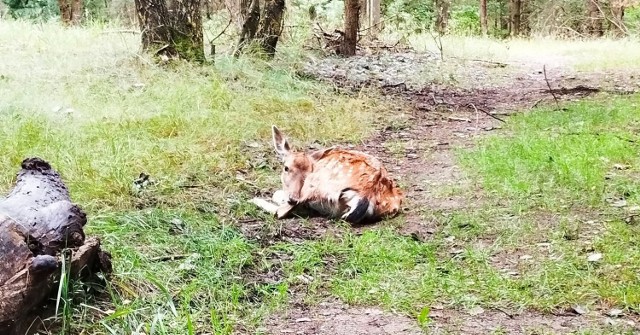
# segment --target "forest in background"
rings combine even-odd
[[[374,30],[402,32],[407,34],[433,31],[443,34],[466,35],[479,35],[486,34],[499,38],[514,36],[555,36],[559,37],[616,36],[636,36],[640,31],[640,0],[494,0],[360,0],[360,8],[374,7],[373,14]],[[136,26],[136,11],[134,1],[120,0],[1,0],[0,5],[0,16],[40,21],[59,19],[71,24],[104,24],[115,23],[126,26]],[[342,20],[344,3],[340,0],[293,0],[284,4],[290,14],[286,20],[285,29],[320,22],[336,25]],[[245,0],[205,0],[197,2],[205,19],[231,19],[238,31],[242,27],[243,17],[249,10],[252,2]],[[364,26],[361,22],[361,29],[373,28]]]

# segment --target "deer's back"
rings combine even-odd
[[[345,211],[345,204],[341,203],[339,198],[342,191],[346,189],[354,190],[369,200],[373,204],[375,215],[383,215],[392,213],[394,208],[399,208],[402,199],[402,195],[388,175],[387,171],[378,159],[365,153],[357,151],[340,149],[330,149],[313,166],[313,170],[306,178],[303,192],[311,205],[322,212],[333,214]]]

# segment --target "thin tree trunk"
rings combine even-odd
[[[260,41],[260,45],[262,49],[269,57],[273,57],[275,55],[277,43],[282,32],[283,24],[283,18],[285,7],[285,0],[267,0],[265,6],[260,27],[257,33],[257,36]]]
[[[519,36],[520,34],[521,7],[521,0],[511,0],[510,5],[511,3],[510,10],[510,20],[511,24],[510,35],[513,36]]]
[[[83,10],[83,4],[82,0],[70,0],[71,2],[71,24],[76,25],[80,24],[82,18]]]
[[[236,50],[235,54],[236,58],[244,48],[250,41],[254,39],[259,27],[260,17],[260,7],[259,0],[252,0],[250,5],[250,9],[246,15],[241,31],[240,36]]]
[[[480,20],[481,28],[483,36],[487,36],[488,32],[487,19],[487,0],[480,0]]]
[[[381,23],[381,0],[370,0],[370,5],[368,13],[369,13],[369,20],[371,27],[369,31],[371,36],[376,36],[382,30]]]
[[[603,17],[600,8],[601,8],[599,0],[586,0],[587,15],[586,30],[587,33],[592,36],[600,37],[604,35],[603,26]]]
[[[339,53],[344,56],[352,56],[356,54],[356,49],[358,36],[359,20],[359,15],[360,7],[359,0],[345,0],[344,4],[345,8],[344,13],[344,37],[341,45],[339,49]]]
[[[609,29],[614,32],[615,35],[619,37],[624,36],[628,33],[624,22],[624,12],[625,8],[623,0],[611,0],[610,9],[612,17],[610,21]]]
[[[447,29],[449,16],[449,0],[435,0],[434,5],[435,3],[437,16],[436,19],[436,31],[441,35],[445,34]]]
[[[80,23],[82,16],[83,8],[83,4],[82,0],[58,0],[58,4],[62,23],[67,26],[72,25],[76,25]]]

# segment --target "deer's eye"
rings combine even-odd
[[[284,170],[285,172],[289,172],[289,167],[285,166],[284,165]]]

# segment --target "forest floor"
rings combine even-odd
[[[513,211],[514,203],[508,200],[497,200],[473,178],[482,176],[476,171],[463,173],[457,150],[475,148],[480,137],[493,133],[507,142],[514,130],[507,126],[510,115],[528,113],[542,107],[550,113],[564,113],[568,102],[594,97],[598,103],[640,91],[640,69],[617,69],[600,72],[572,70],[572,64],[559,58],[527,60],[520,63],[451,59],[442,61],[437,54],[381,52],[348,58],[327,58],[316,60],[304,68],[304,75],[329,82],[355,94],[361,89],[372,88],[393,103],[404,117],[385,119],[378,124],[379,133],[354,148],[378,155],[408,191],[403,223],[397,225],[397,231],[418,241],[433,243],[447,228],[448,223],[437,216],[453,216],[461,212],[481,216]],[[438,302],[430,306],[425,328],[429,334],[553,334],[640,331],[640,317],[634,312],[624,316],[611,314],[599,301],[590,312],[578,305],[555,306],[554,310],[543,312],[535,309],[491,308],[448,309]],[[469,248],[489,249],[488,262],[499,272],[508,276],[518,276],[537,249],[549,247],[548,230],[560,229],[559,222],[566,219],[581,222],[605,221],[612,218],[602,214],[600,209],[571,205],[557,213],[534,202],[525,205],[526,209],[514,215],[533,218],[533,225],[545,227],[517,244],[506,247],[499,240],[508,228],[493,226],[492,232],[457,241],[454,234],[447,232],[441,256],[455,258]],[[406,316],[390,314],[376,308],[350,307],[338,301],[329,300],[314,306],[301,305],[267,323],[269,329],[275,334],[417,334],[425,332]],[[322,229],[305,230],[296,219],[287,221],[282,228],[289,239],[321,238],[324,234],[335,234],[320,219],[313,222]],[[587,227],[572,240],[574,245],[591,244],[595,228]],[[376,226],[353,227],[358,233]],[[489,220],[481,225],[502,226]],[[444,67],[451,74],[436,73]],[[517,169],[517,163],[507,163],[513,169]],[[639,208],[632,208],[632,215],[639,212]],[[461,221],[461,227],[472,224]],[[431,80],[439,75],[442,80]],[[550,201],[564,201],[559,198]]]
[[[367,53],[348,59],[319,56],[285,40],[273,62],[219,55],[214,66],[175,65],[162,68],[139,53],[139,36],[107,27],[64,28],[56,24],[1,21],[0,26],[0,153],[0,189],[10,190],[21,160],[36,155],[52,163],[69,187],[73,200],[88,212],[87,236],[98,236],[113,256],[114,272],[105,288],[73,285],[68,298],[57,302],[67,306],[47,329],[50,334],[538,334],[615,334],[640,331],[640,246],[637,242],[640,210],[640,137],[640,70],[637,59],[640,43],[634,40],[562,41],[535,39],[498,42],[485,39],[445,37],[445,57],[430,52]],[[339,221],[299,218],[278,221],[259,211],[248,200],[255,196],[268,196],[279,186],[280,167],[271,147],[270,125],[277,124],[298,148],[338,145],[361,149],[379,156],[407,194],[404,212],[398,217],[368,226],[351,226]]]

